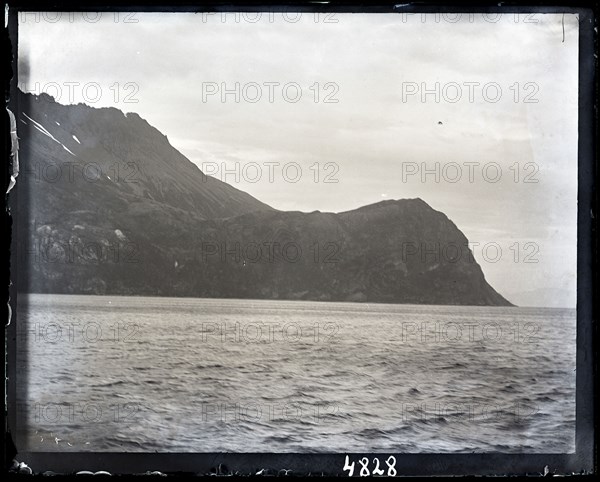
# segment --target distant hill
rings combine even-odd
[[[464,235],[443,213],[434,210],[420,199],[386,201],[339,214],[278,211],[230,185],[204,175],[197,166],[171,146],[166,137],[136,114],[125,114],[114,108],[97,109],[84,105],[61,106],[48,95],[19,94],[18,133],[21,140],[21,174],[17,180],[20,269],[18,279],[19,290],[25,292],[290,299],[433,304],[511,305],[486,282],[483,272],[473,258]]]

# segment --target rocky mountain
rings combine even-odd
[[[58,103],[48,94],[37,96],[20,92],[18,99],[18,133],[21,140],[21,166],[33,179],[49,202],[36,205],[36,214],[52,217],[67,208],[88,211],[101,208],[108,212],[139,204],[156,207],[163,206],[193,213],[196,218],[205,219],[233,216],[253,211],[271,208],[246,193],[203,173],[190,161],[172,146],[166,137],[137,114],[123,112],[115,108],[93,108],[83,104],[67,106]],[[77,204],[68,204],[76,194],[71,192],[76,185]],[[51,205],[56,198],[60,205]]]
[[[18,115],[21,171],[18,181],[19,290],[30,292],[321,300],[404,303],[488,305],[511,305],[486,282],[483,272],[469,251],[467,239],[443,213],[436,211],[420,199],[386,201],[343,213],[307,213],[278,211],[227,184],[206,175],[168,143],[168,139],[136,114],[124,114],[115,108],[97,109],[82,105],[62,106],[46,95],[20,94]]]

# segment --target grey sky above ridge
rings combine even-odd
[[[451,16],[384,14],[337,14],[332,17],[270,13],[252,16],[184,14],[99,15],[61,14],[21,16],[19,30],[19,84],[23,90],[47,92],[63,104],[82,102],[136,112],[169,137],[170,143],[206,172],[219,168],[214,175],[280,210],[341,212],[386,199],[420,197],[437,210],[444,212],[466,235],[489,283],[513,304],[575,307],[576,273],[578,18],[574,15]],[[232,92],[221,99],[222,84],[231,89],[240,84],[239,103]],[[285,182],[295,176],[296,168],[282,169],[293,162],[303,169],[298,182]],[[424,87],[432,92],[438,82],[438,100],[434,92],[421,96]],[[262,178],[253,183],[257,164],[261,169]],[[256,92],[259,85],[263,97],[253,103]],[[291,102],[298,85],[301,99]],[[290,84],[287,101],[282,86]],[[269,84],[273,89],[273,102],[269,101]],[[422,178],[423,167],[432,171]],[[231,173],[223,177],[222,166]],[[239,170],[239,180],[230,171]]]

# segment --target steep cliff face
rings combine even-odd
[[[409,303],[489,305],[511,305],[486,282],[482,269],[475,260],[469,247],[467,238],[446,215],[433,209],[421,199],[386,201],[341,214],[343,221],[356,238],[353,251],[358,258],[366,258],[373,273],[371,286],[367,287],[368,298],[383,301],[400,298]]]
[[[466,238],[444,214],[434,210],[419,198],[379,203],[344,213],[255,212],[234,218],[200,223],[195,245],[187,251],[195,253],[179,271],[186,278],[195,278],[194,293],[209,297],[267,298],[432,304],[510,305],[485,280],[482,270],[473,257]]]
[[[21,94],[18,119],[21,142],[21,175],[18,180],[18,216],[20,272],[18,280],[20,291],[41,292],[321,300],[438,304],[511,305],[486,282],[482,271],[471,255],[465,236],[444,214],[434,210],[420,199],[386,201],[343,213],[307,213],[278,211],[224,183],[207,176],[169,144],[165,136],[134,113],[126,115],[115,109],[95,109],[83,105],[61,106],[48,97]]]
[[[233,216],[270,207],[242,191],[204,174],[190,161],[172,146],[166,137],[137,114],[126,114],[115,108],[93,108],[83,104],[67,106],[56,103],[47,93],[39,96],[19,93],[18,133],[23,140],[21,147],[22,166],[34,179],[37,186],[46,194],[51,194],[49,202],[58,197],[64,202],[78,194],[74,209],[90,211],[95,207],[108,211],[121,210],[131,203],[145,203],[165,206],[191,212],[200,219],[208,219]],[[69,204],[57,206],[37,202],[35,212],[49,215],[56,214],[56,208],[66,208]],[[74,189],[80,192],[70,193]]]

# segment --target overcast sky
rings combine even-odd
[[[448,216],[467,236],[489,282],[503,295],[518,305],[575,307],[576,271],[578,19],[573,15],[472,15],[452,16],[385,14],[338,14],[329,17],[265,12],[261,15],[134,14],[29,14],[20,18],[19,83],[24,90],[47,91],[62,103],[81,102],[136,112],[169,137],[169,142],[200,167],[278,209],[308,211],[345,211],[382,200],[419,197]],[[222,99],[222,87],[234,90],[239,82],[239,103],[232,92]],[[222,167],[242,173],[239,180],[229,173],[225,179]],[[298,176],[295,162],[303,170],[298,182],[285,182]],[[254,183],[258,165],[262,178]],[[422,178],[423,167],[433,172]],[[497,259],[496,245],[503,251]]]

